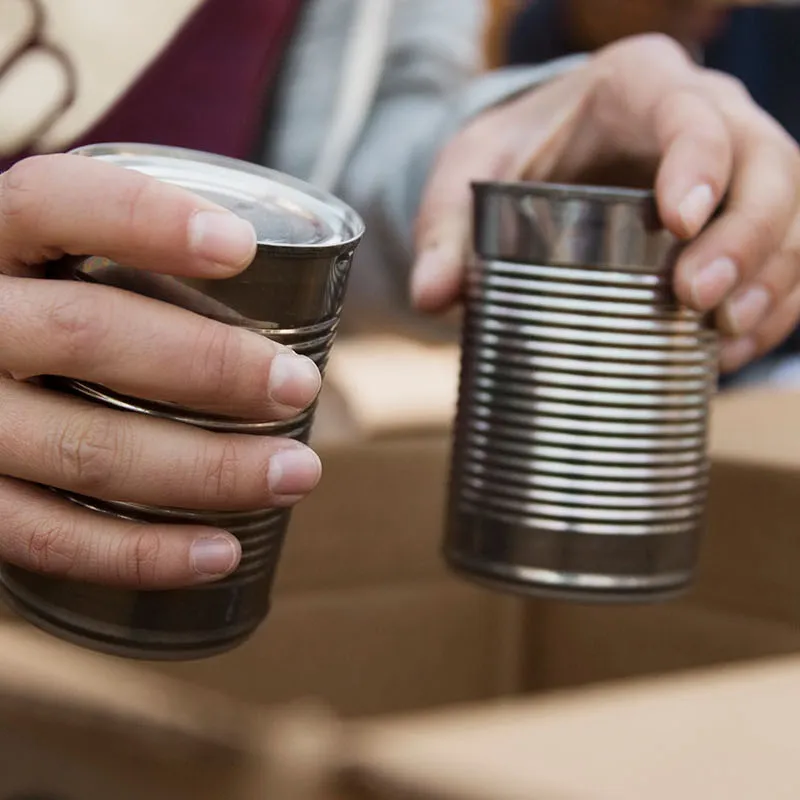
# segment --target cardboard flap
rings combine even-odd
[[[33,712],[45,713],[52,719],[66,720],[71,725],[97,727],[112,735],[137,736],[141,733],[147,741],[162,740],[162,735],[177,743],[232,749],[247,749],[253,739],[257,718],[252,712],[224,697],[148,672],[133,662],[127,662],[76,648],[31,628],[12,622],[5,622],[0,627],[0,705],[8,715],[18,709],[29,715]]]
[[[713,461],[720,463],[737,462],[770,469],[800,470],[800,391],[780,390],[768,386],[760,388],[752,388],[724,393],[715,398],[712,408],[710,431],[710,451]]]
[[[440,430],[449,428],[456,407],[459,375],[459,346],[454,344],[425,343],[390,335],[341,340],[333,350],[326,374],[326,380],[343,399],[356,429],[363,435],[368,437],[424,430]]]
[[[635,683],[546,698],[363,725],[353,756],[355,766],[371,785],[394,787],[420,796],[450,800],[700,800],[723,798],[727,800],[796,800],[800,795],[800,762],[797,757],[797,721],[800,717],[800,659],[796,656],[752,666],[691,673],[674,679]]]
[[[59,795],[90,798],[197,800],[327,800],[341,761],[342,735],[336,719],[315,705],[304,703],[267,711],[151,672],[141,663],[123,661],[78,649],[27,627],[9,622],[0,626],[0,796],[28,796],[18,787],[34,786],[33,796],[59,789]]]

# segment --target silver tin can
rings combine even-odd
[[[225,323],[250,329],[313,359],[323,373],[337,328],[354,251],[365,229],[359,215],[336,198],[288,176],[239,161],[181,149],[141,145],[111,144],[85,147],[75,151],[179,185],[220,204],[254,223],[258,239],[257,253],[251,265],[238,276],[225,280],[200,280],[147,273],[98,257],[73,258],[54,263],[49,271],[53,277],[106,284],[162,300]],[[18,612],[38,626],[80,645],[126,657],[184,660],[209,656],[231,649],[246,639],[268,615],[273,580],[290,516],[288,509],[220,513],[154,507],[95,499],[59,491],[64,498],[96,512],[130,520],[204,524],[226,529],[241,541],[242,559],[234,574],[218,582],[184,590],[138,591],[115,589],[44,576],[5,564],[0,575],[5,593]],[[81,381],[54,377],[47,380],[51,387],[113,408],[180,421],[213,431],[283,436],[305,441],[314,418],[314,407],[289,420],[260,422],[206,415],[173,405],[139,400]]]
[[[652,192],[584,186],[486,183],[473,186],[475,257],[468,269],[459,400],[452,453],[450,494],[444,556],[452,568],[470,578],[503,590],[578,600],[645,600],[677,595],[691,582],[704,522],[708,477],[706,449],[708,405],[717,381],[717,336],[703,316],[678,306],[672,290],[673,268],[680,244],[660,225]]]

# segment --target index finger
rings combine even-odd
[[[247,266],[255,254],[256,235],[252,225],[226,209],[178,187],[128,169],[78,155],[51,155],[27,158],[0,175],[0,271],[18,273],[20,266],[35,264],[65,255],[96,255],[155,272],[213,278],[230,276]]]

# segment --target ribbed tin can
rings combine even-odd
[[[475,256],[468,268],[459,399],[452,454],[450,495],[444,553],[451,567],[469,577],[504,590],[579,600],[646,600],[678,594],[691,582],[704,523],[708,476],[706,448],[708,407],[717,382],[717,337],[704,316],[679,306],[673,292],[673,270],[680,244],[661,226],[652,192],[587,186],[487,183],[474,186]]]
[[[354,251],[364,231],[359,215],[337,199],[289,176],[239,161],[181,149],[142,145],[112,144],[82,148],[74,152],[132,169],[198,193],[253,222],[259,240],[254,261],[238,276],[224,280],[203,280],[152,274],[98,257],[70,258],[51,265],[50,276],[110,285],[165,301],[222,322],[252,330],[313,359],[323,373],[337,328]],[[225,580],[183,590],[137,591],[109,588],[35,574],[6,564],[0,574],[6,596],[20,613],[35,624],[75,643],[123,656],[151,659],[189,659],[209,656],[232,648],[247,638],[268,615],[272,585],[290,515],[288,508],[238,512],[216,512],[154,507],[96,499],[59,491],[64,498],[99,513],[136,521],[206,524],[228,530],[240,540],[243,554],[239,568]],[[314,416],[313,406],[289,421],[252,421],[204,414],[170,404],[144,401],[75,379],[48,378],[51,387],[115,409],[179,421],[212,431],[281,436],[306,441]]]

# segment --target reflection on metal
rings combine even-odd
[[[708,478],[706,447],[708,403],[716,385],[717,337],[705,318],[677,304],[672,289],[673,268],[680,246],[660,225],[651,192],[598,187],[489,183],[474,186],[475,259],[468,269],[459,403],[452,457],[450,503],[444,549],[449,565],[470,578],[504,590],[584,600],[643,600],[679,594],[691,580],[704,518]]]

